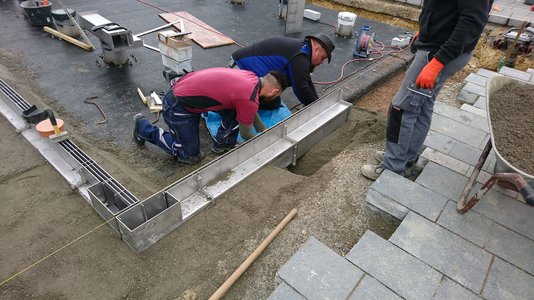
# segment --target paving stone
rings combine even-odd
[[[534,241],[534,207],[529,206],[503,194],[493,189],[490,189],[479,202],[475,205],[473,209],[478,212],[504,226]]]
[[[390,238],[391,242],[416,257],[463,285],[472,291],[477,292],[481,290],[486,273],[490,265],[491,255],[482,249],[436,224],[410,211],[401,224]]]
[[[306,298],[301,295],[291,287],[284,282],[282,281],[275,290],[267,299],[268,300],[306,300]]]
[[[432,162],[429,162],[417,179],[416,182],[454,201],[458,200],[468,180],[468,178],[456,172]]]
[[[364,273],[338,254],[311,236],[308,240],[278,272],[277,276],[288,284],[300,294],[309,299],[345,299],[353,289]]]
[[[532,76],[530,73],[517,70],[512,68],[506,67],[505,66],[500,69],[499,73],[506,76],[515,78],[521,80],[525,81],[529,81]]]
[[[470,104],[474,104],[477,100],[479,97],[479,95],[462,90],[461,90],[457,97],[457,100],[462,102]]]
[[[431,129],[427,135],[426,140],[425,138],[424,145],[425,147],[429,147],[437,150],[443,153],[447,153],[450,151],[457,141],[454,139]]]
[[[385,170],[382,174],[369,188],[391,199],[431,220],[435,221],[443,207],[445,206],[447,199],[433,191],[409,180],[395,173],[388,170]]]
[[[400,221],[405,217],[409,210],[404,206],[393,200],[385,196],[370,187],[367,192],[366,201],[367,204],[371,205],[371,208],[375,208],[382,212],[384,212],[392,216],[396,219]],[[400,223],[399,221],[395,223]]]
[[[513,299],[511,300],[526,299],[532,299],[532,295],[534,295],[534,277],[506,262],[496,257],[489,274],[482,295],[485,299],[492,300]]]
[[[482,150],[466,144],[461,142],[457,142],[452,148],[448,155],[452,157],[462,161],[472,166],[476,165],[482,153]],[[471,172],[467,173],[467,172],[463,174],[471,174]]]
[[[473,105],[475,107],[485,111],[487,110],[487,104],[486,97],[479,97]]]
[[[473,73],[472,73],[468,75],[464,81],[470,82],[481,86],[484,88],[488,79],[489,78]]]
[[[444,276],[442,281],[438,288],[437,292],[433,299],[436,300],[462,299],[463,300],[480,300],[480,297],[452,280],[446,276]]]
[[[406,0],[406,3],[414,5],[420,6],[422,5],[422,1],[424,0]]]
[[[534,69],[530,68],[528,68],[526,72],[533,74],[534,74]]]
[[[426,148],[420,156],[428,160],[445,167],[461,174],[466,175],[470,168],[470,165],[466,163],[431,148]]]
[[[436,102],[434,109],[434,113],[439,114],[454,120],[485,132],[489,132],[488,120],[484,117],[462,110],[440,102]]]
[[[368,230],[346,256],[347,259],[382,283],[402,297],[409,299],[430,299],[434,293],[440,281],[442,275],[431,267]]]
[[[479,147],[487,138],[488,134],[478,129],[473,128],[454,120],[445,117],[438,114],[433,114],[433,120],[431,125],[431,129],[475,147]]]
[[[521,25],[525,20],[525,16],[520,14],[512,13],[508,21],[508,26],[515,27],[520,27]]]
[[[472,210],[467,213],[463,214],[458,213],[456,209],[457,202],[449,201],[440,216],[437,222],[439,225],[477,245],[482,248],[488,237],[490,232],[491,226],[494,222],[475,211]]]
[[[490,252],[511,263],[534,276],[534,241],[526,238],[500,225],[496,224],[492,229],[487,242],[485,249]]]
[[[491,78],[489,77],[500,76],[504,76],[496,72],[481,68],[481,70],[480,68],[476,74],[486,77]]]
[[[403,299],[396,294],[371,276],[365,275],[363,279],[352,294],[348,299],[351,300],[358,300],[362,299],[369,300],[398,300]]]
[[[485,110],[478,108],[472,105],[466,104],[462,104],[461,108],[460,109],[477,115],[484,118],[487,118],[487,114]]]
[[[476,84],[470,83],[466,83],[462,89],[462,91],[463,91],[475,94],[480,96],[485,97],[486,93],[485,87]]]
[[[510,15],[511,14],[492,13],[489,16],[488,22],[496,24],[505,25],[506,25],[509,19]]]

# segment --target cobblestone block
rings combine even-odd
[[[367,231],[360,240],[346,256],[347,259],[382,283],[402,297],[409,299],[430,299],[434,293],[441,279],[442,275],[431,267],[402,250],[370,231]]]
[[[371,300],[401,300],[401,298],[392,291],[375,279],[369,275],[365,275],[364,277],[353,293],[348,299],[351,300],[358,300],[362,299]]]
[[[268,300],[306,300],[306,298],[301,295],[291,287],[284,282],[282,281],[275,290],[267,299]]]
[[[465,214],[459,214],[456,210],[456,203],[452,201],[449,201],[439,218],[437,223],[452,232],[464,238],[482,248],[488,237],[490,232],[491,226],[495,222],[474,211],[471,211]]]
[[[473,105],[473,106],[482,110],[486,112],[487,104],[486,97],[479,97]]]
[[[462,299],[463,300],[480,300],[479,296],[461,286],[449,278],[445,276],[444,277],[433,299],[436,300]]]
[[[501,74],[510,77],[525,81],[529,81],[532,76],[532,74],[527,72],[520,71],[512,68],[506,67],[502,67],[499,72]]]
[[[370,187],[367,192],[366,203],[369,205],[371,209],[376,209],[380,211],[388,214],[398,220],[398,221],[394,223],[399,223],[405,217],[409,210],[404,206],[395,201],[390,199],[390,198],[385,196]]]
[[[496,257],[495,260],[489,273],[487,281],[481,295],[486,299],[490,300],[513,299],[532,299],[532,295],[534,295],[534,277],[506,262]]]
[[[531,274],[534,274],[534,241],[526,238],[500,225],[496,224],[492,229],[486,245],[486,250],[515,265],[525,271]]]
[[[487,77],[482,76],[475,73],[472,73],[468,75],[464,81],[465,82],[467,82],[479,85],[483,87],[485,87],[486,83],[488,79]]]
[[[486,111],[476,107],[472,105],[467,104],[463,104],[460,109],[477,115],[483,118],[487,118],[487,116]]]
[[[475,147],[479,147],[487,138],[488,134],[478,129],[473,128],[459,122],[442,116],[438,114],[433,114],[433,120],[431,125],[431,129]]]
[[[477,100],[479,97],[479,95],[462,90],[461,90],[457,98],[458,101],[463,102],[469,104],[474,104]]]
[[[435,221],[437,218],[441,210],[445,205],[447,199],[431,190],[409,180],[391,171],[385,170],[382,174],[369,188],[391,199],[431,220]]]
[[[416,180],[416,182],[454,201],[458,200],[468,180],[468,178],[456,172],[432,162],[429,162]]]
[[[477,292],[481,290],[485,276],[490,265],[491,255],[479,247],[454,234],[440,226],[410,211],[390,239],[391,242],[416,257],[463,285],[472,291]]]
[[[504,76],[496,72],[481,68],[476,74],[486,77],[491,78],[489,77],[500,76]]]
[[[461,174],[466,175],[469,169],[470,165],[466,163],[431,148],[426,148],[421,155],[421,157],[452,170]]]
[[[353,289],[363,275],[362,271],[313,237],[310,237],[308,240],[278,272],[277,276],[298,292],[300,294],[309,299],[345,299]]]
[[[432,130],[430,130],[424,142],[424,146],[432,148],[437,150],[443,153],[447,153],[450,151],[457,141],[454,139],[436,131]]]

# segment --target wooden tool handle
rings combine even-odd
[[[213,300],[220,299],[235,282],[248,268],[255,260],[264,250],[278,234],[297,213],[297,209],[293,209],[263,241],[254,251],[239,267],[213,294],[208,300]]]

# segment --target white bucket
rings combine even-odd
[[[349,12],[340,12],[338,15],[338,23],[336,29],[336,34],[342,36],[351,36],[352,34],[353,29],[357,16],[356,14]]]

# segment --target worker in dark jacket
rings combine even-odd
[[[196,164],[200,162],[199,124],[202,113],[210,111],[220,112],[222,120],[212,147],[213,152],[220,154],[233,148],[237,142],[238,132],[245,141],[255,136],[252,127],[258,132],[262,132],[267,129],[257,113],[259,103],[270,101],[279,96],[287,86],[287,80],[281,72],[273,71],[262,77],[258,77],[251,71],[223,68],[212,68],[199,71],[191,72],[177,80],[164,96],[162,115],[170,131],[166,131],[153,125],[140,113],[133,117],[135,125],[132,134],[133,140],[139,145],[144,145],[146,140],[156,145],[183,163],[190,164]]]
[[[304,40],[286,37],[277,37],[269,38],[236,51],[232,55],[233,62],[241,69],[252,71],[258,76],[263,76],[272,70],[276,70],[280,71],[286,75],[293,89],[294,93],[300,102],[307,105],[318,99],[318,96],[311,78],[310,73],[327,58],[330,63],[332,52],[335,46],[326,34],[320,33],[314,36],[307,36]],[[259,109],[275,109],[279,107],[281,103],[280,97],[268,103],[268,105],[261,104]]]
[[[375,165],[363,165],[361,171],[364,176],[373,180],[377,179],[384,169],[408,176],[419,155],[431,124],[434,102],[445,81],[467,64],[486,24],[494,0],[476,0],[472,1],[460,0],[425,0],[419,19],[419,33],[413,45],[416,51],[414,59],[406,73],[404,80],[400,89],[393,99],[388,111],[385,152],[380,151],[375,154],[375,158],[382,163]]]

